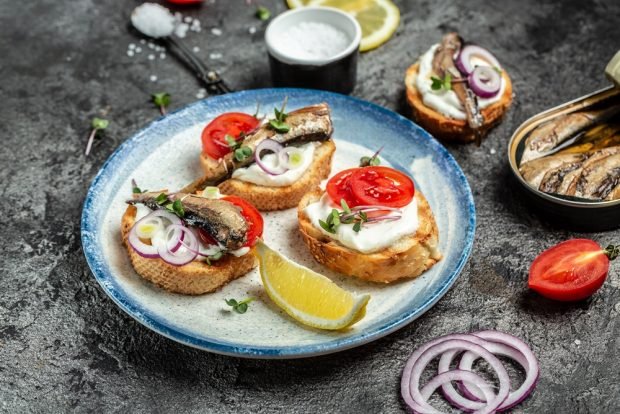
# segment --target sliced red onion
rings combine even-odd
[[[160,217],[168,220],[173,224],[181,225],[182,223],[181,219],[169,212],[162,210],[155,210],[135,223],[130,231],[128,238],[128,242],[139,255],[146,258],[158,258],[159,256],[157,248],[153,243],[150,245],[143,242],[140,239],[137,232],[137,226],[147,221]]]
[[[146,220],[140,220],[140,222],[135,224],[136,232],[137,236],[142,239],[150,239],[154,233],[159,230],[163,230],[164,226],[163,221],[158,217],[149,217],[145,217]],[[145,232],[141,230],[142,225],[143,226],[147,224],[149,224],[155,229],[151,232]]]
[[[190,229],[181,225],[173,224],[167,227],[165,239],[166,242],[157,244],[157,250],[162,260],[169,264],[176,266],[181,266],[189,263],[197,257],[195,251],[198,247],[198,241]],[[182,247],[173,252],[169,245],[175,244],[179,241],[174,239],[174,233],[178,231],[182,232],[183,236]]]
[[[377,205],[359,205],[354,207],[353,208],[352,206],[351,211],[358,211],[362,210],[367,211],[378,211],[382,210],[391,211],[396,211],[400,212],[401,210],[400,208],[392,207]]]
[[[426,400],[428,400],[435,390],[441,386],[449,385],[453,381],[460,381],[470,385],[475,389],[479,390],[487,401],[491,401],[495,396],[495,395],[486,380],[470,371],[456,369],[456,370],[447,371],[439,374],[429,381],[420,391],[422,397]],[[434,409],[428,411],[426,408],[420,407],[421,408],[414,411],[421,413],[437,413],[438,411]]]
[[[394,215],[387,215],[376,217],[372,217],[367,219],[366,223],[370,224],[373,223],[383,222],[385,221],[389,222],[398,220],[402,218],[402,215],[398,215],[396,214]]]
[[[474,410],[483,408],[485,406],[486,396],[479,391],[479,387],[475,388],[468,387],[468,384],[461,385],[465,397],[459,394],[450,383],[442,385],[442,391],[447,400],[453,405],[464,410]],[[521,352],[507,345],[482,340],[479,344],[490,352],[496,355],[503,355],[515,360],[527,370],[527,360]],[[456,350],[444,353],[439,360],[438,373],[449,372],[451,364],[454,358],[460,351]],[[474,361],[480,357],[468,351],[463,356],[459,365],[459,369],[469,371],[471,371]],[[513,396],[514,392],[509,394],[508,398],[498,407],[498,411],[506,409],[505,404]],[[464,363],[463,358],[466,358]]]
[[[497,95],[501,87],[501,75],[494,69],[488,66],[477,66],[468,78],[469,87],[476,95],[482,98],[490,98]]]
[[[430,361],[448,351],[455,350],[464,350],[472,352],[486,360],[495,371],[499,380],[499,389],[492,399],[485,403],[483,408],[474,412],[478,414],[486,414],[493,413],[499,407],[509,394],[510,388],[508,373],[499,359],[480,345],[481,339],[472,335],[448,335],[430,342],[417,350],[410,358],[405,369],[401,383],[401,391],[406,402],[414,410],[421,408],[429,412],[437,412],[427,402],[428,397],[424,397],[419,388],[421,375]],[[479,389],[490,388],[489,384],[479,382],[475,384]]]
[[[278,159],[278,154],[282,151],[284,147],[279,143],[272,139],[265,139],[259,143],[255,150],[254,156],[256,164],[265,172],[270,175],[281,175],[288,170],[280,164],[274,168],[267,166],[261,159],[261,153],[264,151],[270,151],[276,154],[276,159]]]
[[[500,69],[500,65],[497,59],[488,50],[476,45],[467,45],[462,48],[456,59],[455,63],[460,72],[464,75],[470,75],[474,70],[476,66],[472,61],[472,58],[476,57],[487,62],[489,66]]]

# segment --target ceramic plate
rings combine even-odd
[[[124,311],[149,328],[176,341],[212,352],[254,358],[285,358],[304,357],[340,351],[375,340],[413,321],[436,303],[452,285],[466,262],[472,246],[475,227],[475,208],[467,180],[451,155],[425,131],[407,119],[376,105],[350,97],[326,92],[296,89],[266,89],[240,92],[206,99],[157,120],[121,145],[106,162],[90,187],[83,207],[82,224],[82,242],[86,258],[95,277],[106,292]],[[254,113],[257,101],[265,108],[279,107],[285,95],[289,97],[288,108],[292,109],[325,101],[331,106],[334,126],[334,137],[337,147],[332,172],[358,165],[361,155],[369,155],[382,146],[384,162],[412,174],[418,189],[424,193],[432,208],[439,228],[440,249],[445,258],[418,279],[386,285],[371,284],[329,272],[313,260],[298,234],[295,209],[265,214],[265,242],[294,260],[330,277],[343,288],[360,293],[370,293],[372,297],[363,320],[344,332],[326,332],[305,327],[292,320],[272,303],[264,292],[256,270],[213,293],[195,297],[169,293],[140,278],[133,270],[120,240],[120,221],[131,193],[131,178],[135,179],[140,187],[153,190],[167,188],[172,190],[180,188],[201,174],[198,156],[201,149],[200,133],[204,126],[217,115],[230,111]],[[256,298],[244,315],[233,313],[225,303],[224,298],[244,299],[249,296]]]

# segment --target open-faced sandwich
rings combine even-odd
[[[209,186],[218,186],[223,194],[236,195],[244,198],[261,210],[279,210],[295,207],[308,189],[316,186],[329,175],[335,146],[331,138],[333,130],[329,106],[324,103],[295,110],[289,113],[284,113],[284,104],[281,110],[275,110],[275,118],[263,123],[257,117],[241,113],[226,113],[216,118],[206,126],[202,134],[203,150],[200,157],[205,176],[183,189],[188,193]]]
[[[435,44],[414,64],[408,68],[405,79],[407,100],[412,109],[415,120],[433,135],[442,139],[463,142],[479,141],[489,130],[498,123],[512,102],[512,85],[509,76],[492,54],[480,46],[464,43],[457,33],[447,33],[439,44]]]
[[[331,269],[346,275],[371,281],[388,283],[399,279],[416,277],[435,264],[441,257],[438,247],[438,230],[430,206],[420,191],[416,191],[412,179],[400,171],[384,166],[370,165],[341,171],[328,180],[325,191],[318,188],[304,196],[298,207],[299,227],[304,240],[316,260]]]
[[[216,188],[208,188],[202,195],[182,193],[152,192],[141,193],[135,190],[134,198],[127,201],[129,205],[122,218],[121,229],[122,239],[134,268],[139,275],[167,290],[178,293],[196,295],[214,291],[228,282],[245,274],[256,266],[256,261],[251,251],[263,231],[263,220],[258,210],[246,201],[236,196],[221,196]]]

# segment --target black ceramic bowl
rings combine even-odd
[[[353,90],[356,81],[357,65],[357,59],[361,37],[361,28],[355,19],[349,15],[337,9],[325,7],[305,7],[291,10],[281,14],[271,22],[266,31],[265,38],[268,51],[272,80],[275,86],[298,87],[327,90],[348,94]],[[301,57],[291,49],[291,44],[285,45],[287,30],[304,22],[319,23],[331,26],[345,35],[348,40],[346,47],[336,50],[333,55],[326,57]]]
[[[527,120],[516,130],[511,139],[508,148],[509,163],[517,183],[522,190],[525,198],[535,211],[539,213],[549,220],[564,228],[582,231],[597,231],[613,229],[620,227],[620,200],[606,201],[594,201],[545,193],[527,183],[519,171],[520,161],[524,148],[526,139],[530,132],[540,125],[558,116],[585,109],[604,106],[608,103],[617,104],[620,94],[620,87],[610,87],[543,112]]]

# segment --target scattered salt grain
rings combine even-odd
[[[155,75],[151,75],[150,77],[150,81],[155,82],[157,81],[157,76]]]
[[[135,52],[136,53],[140,53],[142,52],[142,48],[140,47],[136,47]]]
[[[153,60],[155,59],[155,55],[151,54],[148,55],[148,60]]]
[[[200,88],[197,93],[196,96],[197,99],[202,99],[206,97],[206,93],[207,93],[206,89],[202,88]]]
[[[136,48],[136,45],[134,43],[130,43],[128,46],[129,49],[132,50]]]
[[[181,23],[177,25],[174,31],[174,33],[177,37],[182,38],[186,37],[188,29],[189,29],[189,25],[185,23]]]
[[[146,40],[144,39],[140,39],[140,44],[145,44],[146,42]]]
[[[147,45],[149,49],[154,49],[155,47],[156,46],[152,43],[150,41]]]
[[[159,57],[161,58],[159,59],[164,59],[166,58],[166,54],[164,53],[160,53]]]
[[[249,26],[248,32],[251,34],[255,34],[257,30],[256,27],[252,26],[250,28]]]
[[[128,50],[127,52],[127,56],[132,57],[134,56],[134,51],[132,50]]]
[[[131,21],[134,27],[142,33],[148,36],[156,38],[168,36],[174,32],[176,22],[174,17],[167,8],[155,3],[149,3],[147,2],[135,8],[131,15]]]
[[[490,154],[496,154],[496,152],[495,148],[491,148],[490,150]]]
[[[218,28],[212,28],[211,31],[212,34],[216,36],[221,36],[222,34],[222,30]]]
[[[223,55],[220,53],[210,53],[209,58],[214,60],[221,59]]]
[[[302,59],[327,59],[336,55],[345,50],[351,41],[345,33],[331,25],[320,22],[314,22],[306,21],[289,27],[280,37],[280,42],[278,49],[284,54],[293,58]]]
[[[581,343],[582,342],[578,339],[577,338],[574,342],[575,344],[579,346]]]
[[[201,49],[197,46],[194,46],[192,50],[194,53],[198,53],[200,50]]]
[[[186,23],[191,23],[193,19],[191,18],[193,17],[187,16],[183,18],[183,21]]]

